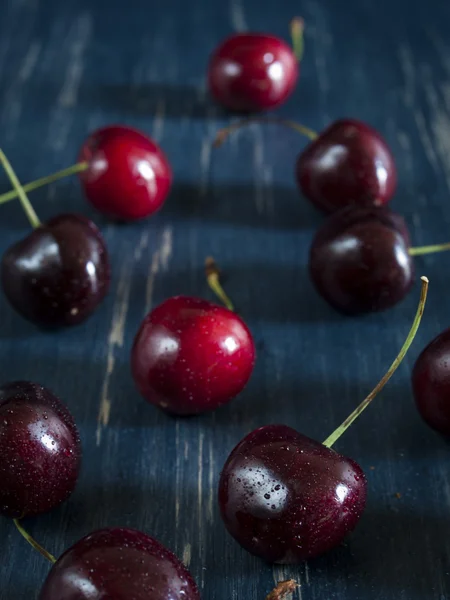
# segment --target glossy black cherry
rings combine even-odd
[[[59,558],[50,571],[39,596],[39,600],[200,600],[200,596],[196,585],[189,572],[174,554],[153,538],[139,531],[129,529],[115,528],[101,530],[90,534],[76,543]]]
[[[450,436],[450,329],[446,329],[426,346],[415,363],[412,374],[412,386],[417,407],[421,416],[428,425],[445,436]]]
[[[72,492],[76,484],[81,462],[81,447],[78,431],[70,412],[51,391],[35,383],[20,381],[0,386],[0,514],[14,518],[25,518],[49,511],[64,501]]]
[[[41,224],[22,240],[14,244],[4,253],[1,265],[1,280],[4,293],[15,310],[28,320],[42,327],[51,328],[78,324],[85,320],[101,303],[108,291],[110,282],[110,266],[107,248],[100,232],[93,222],[80,215],[72,214],[63,214]]]
[[[268,561],[285,564],[295,563],[321,555],[338,545],[355,526],[361,517],[366,503],[367,483],[361,467],[353,460],[330,449],[385,386],[401,362],[412,342],[420,324],[426,300],[428,280],[422,277],[421,297],[412,327],[398,355],[382,379],[367,397],[322,444],[284,425],[270,425],[257,429],[244,438],[231,453],[221,473],[218,496],[222,518],[230,534],[248,551]]]
[[[393,306],[402,300],[410,290],[414,280],[414,267],[413,260],[409,252],[410,242],[405,222],[400,216],[386,208],[366,207],[348,207],[331,215],[318,230],[311,245],[309,257],[309,270],[311,278],[321,296],[337,310],[351,315],[384,310]]]

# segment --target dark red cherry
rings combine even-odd
[[[318,556],[337,546],[356,525],[365,507],[367,482],[360,466],[354,461],[335,452],[331,448],[380,392],[395,372],[413,341],[420,324],[426,301],[428,286],[428,279],[422,276],[422,285],[419,305],[412,325],[400,352],[378,384],[332,434],[322,444],[284,425],[271,425],[259,428],[244,438],[230,454],[221,473],[218,498],[222,517],[230,534],[248,551],[270,562],[295,563]]]
[[[211,57],[208,72],[208,80],[211,93],[218,102],[230,110],[249,112],[259,111],[276,108],[285,101],[295,88],[299,73],[298,60],[290,46],[275,36],[256,33],[234,34],[220,44]]]
[[[309,262],[310,275],[319,293],[336,309],[347,314],[356,314],[384,310],[393,306],[402,300],[410,290],[414,280],[414,269],[413,260],[409,253],[410,240],[404,220],[398,215],[385,208],[367,207],[348,207],[331,215],[319,229],[314,238],[310,249]]]
[[[183,415],[195,414],[214,409],[230,400],[242,390],[250,378],[255,360],[255,347],[250,331],[240,317],[231,311],[204,300],[191,297],[180,296],[168,299],[149,314],[144,320],[135,338],[131,356],[132,373],[137,387],[146,400],[171,413]]]
[[[386,143],[377,131],[363,122],[353,119],[337,120],[323,131],[298,157],[296,167],[296,177],[301,191],[310,201],[322,210],[332,212],[349,205],[366,206],[380,206],[386,204],[392,197],[395,191],[397,178],[394,158]]]
[[[76,543],[59,558],[50,571],[39,596],[40,600],[200,600],[200,596],[196,585],[189,572],[174,554],[156,540],[141,532],[130,529],[115,528],[97,531],[85,537]]]
[[[27,237],[11,246],[4,254],[1,266],[1,279],[4,292],[12,306],[25,318],[40,326],[47,327],[57,327],[77,324],[83,321],[94,311],[104,298],[109,288],[110,280],[110,267],[107,249],[100,232],[93,222],[80,215],[72,214],[64,214],[56,217],[34,229]]]
[[[450,436],[450,329],[447,329],[435,338],[420,354],[415,364],[412,374],[412,385],[417,407],[423,419],[433,428],[446,436]]]
[[[47,389],[37,384],[28,382],[15,382],[0,386],[0,514],[13,518],[28,517],[49,511],[67,499],[74,489],[76,484],[81,462],[81,448],[79,436],[75,423],[68,409]]]
[[[93,132],[85,142],[80,153],[79,160],[89,162],[88,169],[79,174],[86,195],[90,203],[103,214],[118,220],[137,220],[154,214],[163,204],[170,190],[172,179],[172,172],[167,159],[157,144],[150,138],[139,131],[125,126],[109,126]]]
[[[280,425],[269,425],[255,430],[243,439],[231,453],[223,469],[219,484],[219,503],[223,520],[230,534],[248,551],[268,561],[285,564],[295,563],[321,555],[339,544],[355,526],[364,510],[366,499],[366,480],[363,472],[357,463],[286,426]]]

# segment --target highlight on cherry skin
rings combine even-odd
[[[94,223],[81,215],[71,214],[61,214],[45,223],[41,223],[4,153],[0,149],[0,160],[20,199],[23,208],[33,229],[31,233],[8,248],[3,255],[0,268],[1,284],[6,297],[13,308],[26,319],[41,327],[54,328],[78,324],[87,319],[103,300],[109,290],[110,280],[110,268],[108,252],[103,237]]]
[[[422,289],[418,310],[409,334],[399,354],[385,375],[374,389],[346,420],[322,444],[285,425],[270,425],[259,428],[245,437],[230,454],[221,473],[218,491],[218,499],[223,521],[230,534],[249,552],[267,561],[283,564],[295,563],[322,555],[338,545],[354,528],[363,514],[367,492],[367,480],[361,467],[353,460],[334,451],[331,447],[370,403],[391,377],[406,353],[418,329],[426,300],[428,280],[422,277]]]
[[[0,515],[16,519],[34,516],[51,510],[67,499],[75,488],[81,464],[81,446],[79,434],[73,418],[66,406],[48,389],[36,383],[24,381],[18,381],[5,384],[0,387]]]
[[[208,83],[212,96],[227,109],[239,112],[255,112],[274,109],[281,105],[291,94],[295,88],[299,75],[299,64],[303,51],[303,20],[294,18],[291,25],[293,48],[276,36],[262,33],[240,33],[230,36],[217,47],[211,56],[208,71]]]
[[[427,345],[416,360],[412,373],[412,386],[416,404],[420,415],[427,424],[435,430],[445,436],[450,436],[450,329],[446,329]]]
[[[38,600],[103,600],[107,598],[119,600],[200,600],[200,596],[196,585],[188,570],[174,554],[153,538],[137,530],[122,528],[110,528],[94,532],[78,541],[55,562],[44,584]]]
[[[135,338],[131,354],[131,365],[133,377],[138,390],[147,401],[170,413],[178,415],[192,415],[212,410],[228,402],[243,390],[251,375],[255,360],[255,347],[251,332],[241,318],[229,309],[199,298],[184,296],[176,296],[168,299],[149,313],[142,323]]]
[[[92,132],[83,144],[79,154],[79,162],[67,168],[23,185],[24,192],[29,192],[50,183],[77,173],[87,199],[98,211],[110,218],[120,221],[132,221],[151,216],[161,208],[169,194],[172,182],[172,171],[167,158],[159,146],[147,135],[136,129],[121,125],[110,125]],[[0,195],[0,204],[18,197],[17,191],[13,191]]]

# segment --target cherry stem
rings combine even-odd
[[[56,558],[51,554],[44,548],[23,528],[18,519],[13,519],[14,523],[17,529],[27,542],[45,558],[52,563],[56,563]]]
[[[26,214],[32,227],[35,228],[39,227],[41,223],[31,204],[18,179],[12,167],[3,151],[0,148],[0,161],[11,183],[15,189]]]
[[[90,163],[86,162],[81,162],[49,175],[25,184],[22,188],[25,192],[29,192],[76,173],[82,172],[88,169]],[[18,197],[18,193],[15,189],[9,192],[0,195],[0,204],[5,203]]]
[[[316,132],[305,126],[294,121],[273,117],[256,117],[243,120],[233,124],[228,127],[219,130],[213,143],[214,148],[220,147],[231,133],[242,128],[243,127],[253,123],[270,123],[282,125],[294,130],[307,137],[311,140],[315,140],[318,136]]]
[[[304,19],[297,17],[292,20],[290,26],[290,30],[292,43],[294,54],[299,63],[302,59],[304,51]]]
[[[418,247],[414,247],[409,249],[409,253],[411,256],[415,256],[428,254],[446,251],[450,250],[450,243],[443,244],[433,245]]]
[[[296,581],[292,579],[284,581],[280,581],[272,591],[266,596],[266,600],[282,600],[288,595],[293,593],[300,585],[296,583]]]
[[[220,277],[220,271],[216,263],[212,257],[208,257],[205,261],[205,271],[208,284],[211,289],[214,293],[221,301],[225,306],[225,307],[231,311],[234,311],[234,307],[232,302],[225,292],[220,282],[219,275]]]
[[[347,418],[322,444],[330,449],[334,444],[368,406],[379,392],[380,392],[392,376],[400,364],[407,352],[416,334],[419,327],[424,310],[427,295],[429,280],[425,277],[421,277],[422,284],[420,300],[416,314],[413,323],[406,339],[398,355],[384,376],[373,390],[363,401]]]

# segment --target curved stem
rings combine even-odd
[[[40,226],[40,221],[24,191],[12,167],[3,151],[0,148],[0,160],[11,183],[15,189],[26,214],[32,227],[36,228]]]
[[[56,563],[56,558],[46,550],[33,538],[28,533],[22,526],[18,520],[14,518],[14,523],[17,529],[27,542],[45,558],[52,563]]]
[[[272,123],[282,125],[298,132],[311,140],[315,140],[318,136],[316,132],[309,128],[292,120],[288,120],[275,117],[255,117],[240,121],[218,131],[215,139],[213,143],[213,147],[220,147],[231,133],[247,125],[254,123]]]
[[[297,17],[292,20],[290,26],[290,30],[292,43],[294,54],[298,62],[300,62],[303,56],[304,50],[304,19]]]
[[[284,581],[280,581],[272,591],[267,595],[265,600],[282,600],[288,595],[293,593],[296,589],[300,587],[295,580],[291,579]]]
[[[22,187],[25,192],[29,192],[76,173],[82,172],[88,169],[90,163],[86,162],[81,162],[47,176],[38,179],[28,183],[23,186]],[[10,201],[18,197],[17,190],[13,190],[0,196],[0,204]]]
[[[409,249],[409,253],[411,256],[415,256],[446,251],[450,250],[450,243],[446,243],[444,244],[433,245],[418,247],[414,247]]]
[[[231,311],[234,311],[234,307],[233,304],[225,292],[220,283],[219,276],[220,272],[217,265],[212,257],[208,257],[205,261],[205,271],[208,284],[211,289],[215,294],[221,301],[225,306],[225,307]]]
[[[384,376],[373,390],[363,401],[347,418],[322,444],[330,449],[334,444],[367,407],[375,397],[383,388],[392,376],[400,364],[407,352],[416,334],[419,327],[425,306],[428,288],[428,279],[425,277],[421,277],[422,283],[421,294],[417,312],[410,330],[406,339],[398,355]]]

